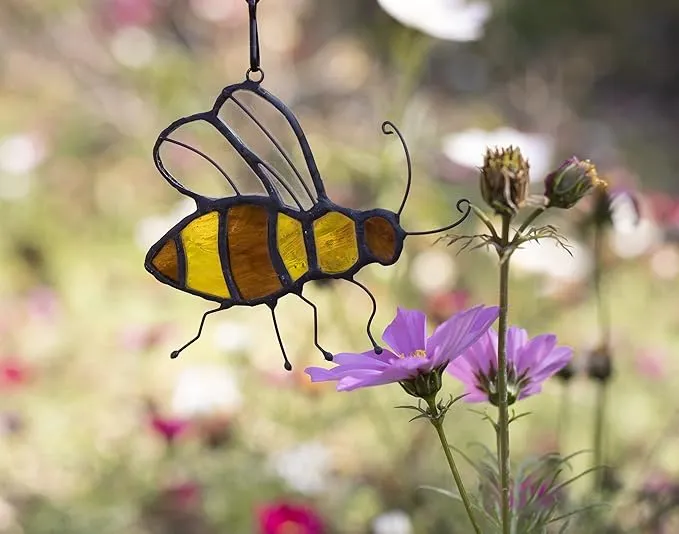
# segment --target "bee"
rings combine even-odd
[[[293,293],[314,309],[314,344],[329,361],[333,356],[318,343],[318,308],[302,294],[305,284],[312,280],[343,279],[361,288],[370,298],[373,307],[365,329],[376,353],[383,351],[370,332],[377,304],[368,288],[353,278],[367,264],[393,265],[399,258],[407,235],[424,235],[445,231],[461,223],[469,213],[470,205],[464,198],[456,205],[463,217],[454,223],[442,228],[421,232],[407,232],[400,226],[400,216],[410,192],[412,172],[410,156],[402,135],[389,120],[382,124],[383,134],[398,134],[406,156],[408,175],[406,189],[399,209],[395,212],[380,208],[358,211],[335,204],[328,197],[307,139],[296,117],[278,98],[261,87],[259,82],[248,78],[244,82],[224,88],[211,110],[178,119],[160,133],[153,149],[154,162],[159,172],[170,185],[196,202],[196,211],[180,221],[149,249],[144,267],[158,280],[177,289],[218,303],[218,307],[204,313],[196,337],[171,354],[173,358],[199,338],[207,315],[236,306],[253,306],[264,304],[270,308],[274,327],[287,369],[291,369],[277,323],[275,309],[279,298]],[[164,164],[160,151],[165,142],[186,149],[211,164],[228,183],[234,194],[221,198],[211,198],[192,191],[177,180]],[[173,137],[178,128],[198,122],[215,130],[256,178],[264,192],[260,194],[244,193],[227,171],[213,158],[194,147]],[[242,94],[275,112],[291,132],[305,162],[302,170],[244,100]],[[269,144],[268,150],[257,149],[236,132],[235,124],[224,120],[221,113],[226,104],[239,111],[241,118]],[[285,164],[278,167],[267,160],[271,151]],[[461,207],[467,202],[466,213]]]

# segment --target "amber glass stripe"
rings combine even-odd
[[[247,301],[266,297],[280,290],[282,286],[278,275],[273,266],[269,250],[268,220],[269,214],[265,207],[250,204],[232,207],[228,210],[227,221],[227,238],[230,268],[233,279],[242,298]]]
[[[162,247],[153,258],[152,263],[156,270],[171,280],[178,283],[179,281],[179,272],[177,248],[174,239],[169,239]]]

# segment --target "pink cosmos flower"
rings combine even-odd
[[[169,507],[187,510],[198,507],[200,503],[202,490],[201,486],[197,482],[190,480],[173,483],[163,489],[162,494],[162,498],[166,499]]]
[[[21,386],[25,384],[29,381],[31,372],[27,365],[22,361],[14,357],[6,357],[0,360],[0,390],[7,390]]]
[[[471,296],[469,292],[463,289],[458,289],[434,294],[427,299],[426,309],[429,316],[437,325],[443,322],[455,313],[464,309],[467,307]]]
[[[150,422],[151,428],[169,444],[173,443],[179,436],[186,431],[190,424],[187,420],[178,418],[166,417],[156,415],[152,415]]]
[[[437,392],[441,386],[441,374],[448,364],[472,346],[488,330],[500,313],[497,307],[478,306],[454,315],[435,329],[430,337],[426,337],[426,318],[424,312],[398,308],[396,317],[385,330],[382,337],[392,350],[384,349],[381,355],[372,350],[358,354],[342,353],[335,356],[333,361],[338,365],[331,369],[311,367],[304,370],[314,382],[327,381],[338,381],[337,391],[348,391],[366,387],[398,382],[411,395],[425,398]]]
[[[325,528],[319,515],[309,507],[282,502],[265,505],[258,512],[260,534],[285,534],[289,533],[300,534],[324,534]]]
[[[573,351],[568,347],[560,347],[556,345],[556,335],[541,335],[529,340],[526,330],[516,327],[509,327],[507,335],[508,398],[510,404],[540,392],[544,381],[559,371],[571,360]],[[465,386],[465,402],[479,402],[488,401],[497,406],[497,351],[498,333],[493,329],[489,329],[478,342],[465,351],[463,355],[448,366],[447,371],[461,381]]]

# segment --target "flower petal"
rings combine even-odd
[[[535,371],[541,366],[541,362],[549,355],[556,345],[557,340],[555,335],[548,334],[537,336],[529,341],[514,357],[514,363],[516,370],[519,375],[527,371]]]
[[[532,381],[543,381],[550,377],[566,366],[573,356],[573,348],[562,346],[554,348],[546,357],[545,356],[531,375]]]
[[[424,313],[420,311],[398,308],[396,316],[392,322],[387,326],[383,334],[382,338],[393,350],[396,354],[408,356],[414,353],[425,349],[426,329],[426,318]]]
[[[335,354],[332,361],[339,366],[351,366],[361,368],[381,369],[389,365],[390,360],[398,357],[386,349],[378,356],[374,351],[368,351],[360,354],[350,353]]]
[[[506,348],[507,360],[510,362],[515,362],[520,354],[521,350],[528,342],[528,335],[527,331],[521,328],[513,326],[509,326],[507,333],[507,339]]]
[[[346,377],[339,381],[336,391],[350,391],[364,387],[368,387],[398,382],[410,378],[411,374],[408,369],[402,368],[395,368],[391,367],[383,372],[367,372],[361,375],[351,376]]]
[[[427,354],[434,359],[436,366],[444,364],[446,360],[451,361],[472,345],[488,330],[498,317],[499,307],[490,307],[479,306],[456,314],[439,326],[427,341]]]
[[[486,402],[489,400],[487,394],[479,389],[474,388],[473,390],[467,389],[464,391],[468,393],[461,400],[468,403],[475,403]]]

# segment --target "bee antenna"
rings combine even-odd
[[[411,232],[405,231],[406,235],[428,235],[443,232],[451,229],[456,227],[464,222],[467,218],[471,212],[472,206],[469,200],[465,198],[461,198],[456,204],[456,208],[462,215],[458,220],[451,224],[444,227],[439,228],[425,231],[421,231]],[[466,209],[462,206],[466,204]]]
[[[403,210],[410,191],[412,180],[412,166],[409,151],[406,143],[402,135],[396,126],[392,122],[387,120],[382,123],[381,128],[383,133],[387,135],[395,134],[398,136],[403,148],[405,154],[407,166],[407,184],[403,199],[397,212],[397,215],[400,216],[402,211]]]
[[[189,341],[177,350],[171,352],[171,358],[174,359],[178,357],[180,353],[200,338],[205,321],[208,315],[224,309],[221,305],[219,307],[208,311],[203,314],[199,327],[197,334]]]

